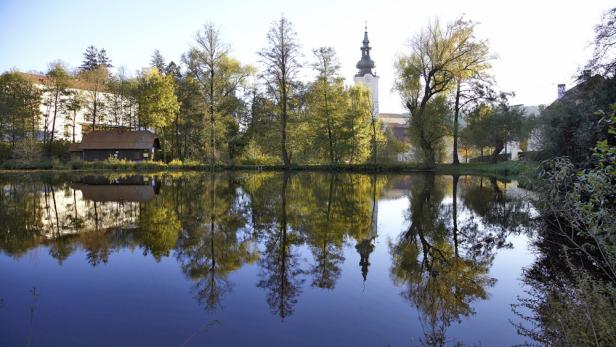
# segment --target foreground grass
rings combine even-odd
[[[119,160],[91,161],[93,162],[78,161],[62,162],[58,160],[41,160],[37,161],[20,162],[14,161],[2,163],[0,169],[5,170],[22,170],[26,171],[37,170],[84,171],[117,171],[133,172],[176,171],[242,170],[251,171],[281,171],[286,169],[283,165],[269,165],[219,164],[211,165],[195,161],[174,161],[167,163],[153,161],[135,162]],[[292,165],[288,170],[295,171],[357,172],[374,173],[431,172],[452,175],[482,175],[508,179],[516,178],[521,175],[534,171],[535,165],[531,163],[509,161],[495,164],[479,163],[454,165],[450,164],[442,164],[434,168],[428,168],[419,164],[394,162],[394,163],[337,164],[333,165],[325,164]]]

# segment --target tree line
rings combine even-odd
[[[304,63],[300,44],[291,22],[282,16],[273,23],[266,36],[266,44],[258,53],[261,69],[240,62],[229,54],[230,46],[222,40],[220,31],[212,24],[206,24],[196,35],[194,41],[178,63],[166,60],[157,49],[152,56],[151,65],[138,73],[136,78],[129,78],[123,68],[112,74],[112,63],[105,50],[90,46],[85,50],[83,64],[74,72],[61,62],[51,62],[43,80],[43,88],[37,88],[26,75],[12,71],[4,73],[0,79],[2,94],[0,102],[0,135],[10,156],[20,158],[21,147],[31,147],[40,142],[48,155],[52,155],[53,144],[58,143],[57,118],[62,117],[69,123],[67,141],[74,142],[78,111],[84,111],[85,131],[117,127],[153,130],[161,139],[163,159],[195,160],[216,163],[240,162],[266,164],[317,163],[362,163],[375,156],[377,150],[382,160],[394,158],[404,145],[384,129],[372,113],[370,91],[362,86],[345,86],[335,50],[330,46],[315,49],[310,63]],[[303,69],[309,69],[316,76],[308,81],[301,81],[297,74]]]
[[[150,66],[139,72],[136,78],[129,78],[123,69],[111,74],[112,63],[105,50],[89,46],[85,52],[83,64],[73,73],[61,62],[51,63],[44,79],[44,89],[38,89],[18,72],[6,72],[0,78],[0,136],[9,155],[32,158],[28,139],[40,139],[50,156],[57,137],[56,120],[61,114],[69,123],[69,132],[75,133],[77,113],[85,109],[86,130],[116,126],[138,129],[145,128],[155,131],[161,140],[163,159],[195,160],[217,163],[278,164],[285,165],[319,163],[337,164],[393,161],[398,153],[409,150],[405,144],[394,137],[372,113],[370,91],[362,86],[345,86],[335,49],[331,47],[315,48],[307,64],[292,23],[283,16],[271,24],[264,47],[258,51],[259,67],[244,64],[230,55],[230,45],[223,41],[220,30],[213,24],[206,24],[196,35],[191,45],[178,62],[166,60],[157,49],[152,56]],[[566,128],[548,132],[552,112],[546,112],[543,123],[525,114],[523,108],[509,103],[512,92],[497,90],[490,67],[495,57],[486,40],[476,36],[476,22],[461,17],[445,24],[437,19],[430,22],[411,39],[406,52],[395,60],[395,87],[410,115],[408,133],[415,160],[430,168],[450,157],[458,165],[460,153],[496,162],[509,143],[517,140],[525,151],[534,127],[541,126],[544,150],[561,148],[560,142],[569,137]],[[596,138],[580,134],[580,145],[592,145]],[[307,69],[315,76],[306,82],[298,76]],[[42,122],[42,135],[36,126]]]

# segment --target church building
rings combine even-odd
[[[366,25],[364,35],[363,44],[361,48],[362,55],[360,60],[356,65],[358,71],[354,78],[355,85],[363,84],[371,90],[373,109],[373,117],[377,115],[379,111],[378,102],[378,84],[379,78],[373,70],[375,68],[375,64],[370,55],[370,49],[367,29]]]
[[[362,53],[361,58],[356,65],[358,70],[354,77],[354,83],[357,85],[364,85],[371,91],[373,108],[373,117],[378,118],[385,128],[390,130],[397,139],[409,144],[408,131],[408,127],[409,113],[404,113],[400,114],[396,113],[379,113],[379,77],[376,73],[375,68],[375,64],[370,55],[371,48],[366,25],[365,29],[363,41],[360,49]],[[398,154],[398,161],[409,161],[411,157],[411,151]]]

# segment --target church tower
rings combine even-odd
[[[365,85],[371,90],[373,106],[373,118],[377,115],[379,110],[378,105],[378,82],[379,78],[373,70],[375,67],[375,63],[370,57],[370,49],[367,28],[366,24],[364,35],[363,44],[361,48],[362,55],[360,60],[356,65],[358,72],[354,77],[354,81],[356,85],[361,84]]]

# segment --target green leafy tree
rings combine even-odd
[[[222,42],[219,31],[211,24],[206,24],[203,30],[196,34],[196,44],[183,58],[188,68],[189,74],[200,84],[207,109],[207,123],[210,130],[205,134],[210,162],[215,163],[219,156],[217,152],[217,145],[224,142],[219,139],[223,134],[222,139],[229,139],[229,132],[237,134],[237,112],[243,105],[238,95],[239,90],[252,72],[252,67],[242,65],[236,60],[228,56],[228,46]]]
[[[5,72],[0,77],[0,141],[9,141],[11,149],[15,149],[16,141],[28,138],[35,141],[39,127],[41,91],[33,85],[31,81],[18,72]]]
[[[422,151],[425,166],[434,166],[437,161],[437,148],[433,148],[431,128],[422,125],[430,122],[426,109],[429,101],[438,95],[450,93],[456,86],[456,77],[464,75],[460,72],[465,66],[465,61],[472,61],[477,52],[476,46],[469,44],[473,42],[473,27],[460,19],[443,27],[438,20],[431,23],[418,34],[410,43],[411,52],[398,60],[395,65],[397,77],[394,88],[398,91],[411,115],[411,129],[415,128],[413,137],[415,146]]]
[[[445,94],[441,94],[428,101],[424,108],[423,114],[423,118],[413,117],[410,118],[409,133],[411,142],[420,145],[415,147],[415,156],[424,163],[428,163],[441,161],[444,156],[445,148],[444,138],[451,134],[452,111]]]
[[[476,23],[459,19],[459,29],[465,41],[464,45],[461,49],[466,50],[465,54],[461,55],[455,62],[454,77],[455,88],[452,92],[453,104],[453,155],[452,159],[454,164],[459,164],[458,150],[459,122],[460,113],[469,105],[489,96],[486,92],[489,85],[488,77],[486,73],[491,67],[489,61],[494,58],[490,54],[488,44],[486,40],[479,40],[474,35]]]
[[[339,130],[346,132],[345,137],[345,159],[350,163],[358,163],[366,161],[369,157],[372,151],[371,147],[373,118],[372,120],[372,99],[370,95],[370,91],[364,86],[360,85],[358,86],[351,86],[347,89],[346,94],[347,99],[343,116],[342,125]]]
[[[165,129],[171,125],[180,106],[175,93],[174,82],[171,76],[163,76],[154,68],[143,73],[139,76],[138,97],[137,96],[139,122],[143,127],[156,129],[163,137],[163,156],[166,152],[165,143]]]
[[[343,114],[343,108],[344,88],[339,72],[340,67],[334,49],[330,47],[321,47],[312,51],[316,60],[312,65],[317,74],[317,79],[312,84],[308,92],[309,96],[310,119],[317,127],[312,129],[316,138],[315,144],[318,146],[322,141],[318,139],[324,135],[327,142],[327,151],[330,163],[337,163],[341,158],[341,153],[339,153],[339,131]]]
[[[527,121],[523,110],[519,107],[510,106],[505,103],[501,103],[497,105],[488,105],[484,104],[480,105],[469,114],[467,127],[470,140],[475,142],[475,146],[483,148],[484,145],[493,149],[490,159],[491,162],[495,163],[500,153],[505,147],[508,142],[514,141],[518,141],[525,138],[528,128],[524,125]]]

